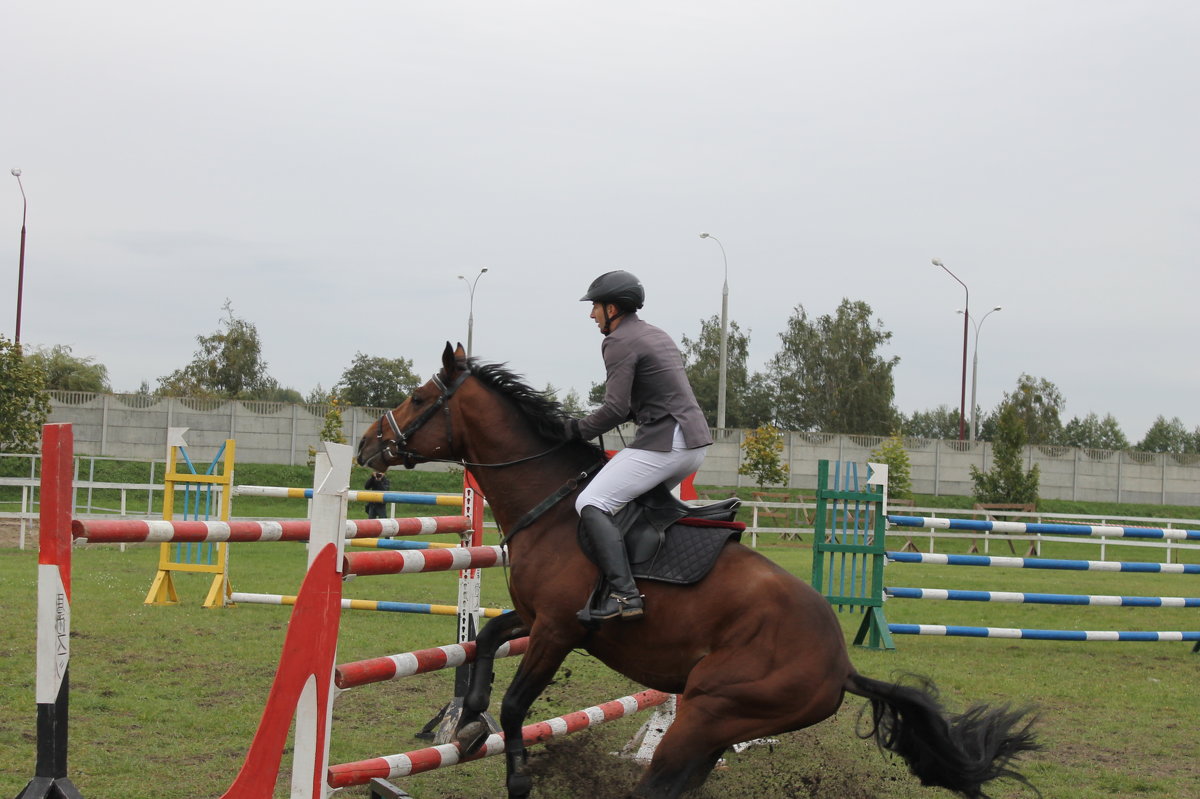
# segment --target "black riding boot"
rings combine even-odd
[[[584,506],[580,514],[583,531],[591,543],[597,564],[610,589],[598,608],[583,611],[593,619],[604,620],[619,616],[624,620],[641,618],[644,611],[643,600],[632,576],[623,539],[611,516],[596,506]]]

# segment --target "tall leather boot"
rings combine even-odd
[[[605,620],[619,616],[623,620],[638,619],[644,614],[644,603],[632,575],[623,539],[611,516],[596,506],[584,506],[580,514],[583,532],[591,542],[597,564],[610,590],[598,608],[590,609],[592,619]]]

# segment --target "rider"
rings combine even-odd
[[[700,466],[712,441],[708,425],[685,374],[683,361],[677,346],[666,332],[640,319],[637,312],[644,304],[644,286],[628,271],[608,271],[593,281],[581,301],[592,302],[591,316],[605,337],[601,349],[607,373],[604,403],[588,417],[567,421],[567,435],[590,440],[632,418],[638,429],[632,442],[610,459],[580,493],[576,502],[583,534],[590,540],[598,565],[612,591],[590,615],[597,619],[642,617],[644,606],[631,572],[622,537],[611,516],[627,503],[658,485],[673,488]]]

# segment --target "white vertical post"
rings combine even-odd
[[[888,464],[867,462],[867,466],[868,472],[866,482],[867,486],[877,485],[882,486],[883,498],[881,511],[884,515],[884,525],[885,535],[888,528],[887,516],[888,510],[888,491],[889,469]]]
[[[481,598],[481,569],[468,569],[460,572],[458,604],[458,620],[459,624],[458,643],[463,643],[474,639],[474,634],[482,625]],[[475,507],[479,497],[473,487],[465,484],[463,492],[463,513],[474,521],[476,512],[482,513],[482,509]],[[469,545],[478,545],[482,542],[475,541],[473,532]],[[464,546],[468,543],[464,535]]]
[[[313,493],[310,509],[310,534],[307,551],[309,568],[321,551],[332,543],[336,548],[335,567],[340,573],[344,551],[344,530],[347,508],[352,451],[349,445],[324,442],[324,450],[316,454]],[[309,799],[311,792],[311,781],[320,760],[318,772],[324,774],[328,767],[328,753],[332,722],[332,700],[336,692],[330,675],[329,700],[324,708],[318,707],[316,681],[318,676],[312,673],[306,682],[297,705],[294,741],[291,797]],[[316,741],[319,715],[324,717],[324,741]],[[322,779],[322,795],[316,799],[325,799],[332,793]]]

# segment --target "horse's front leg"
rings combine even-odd
[[[531,781],[527,766],[527,754],[522,735],[523,725],[532,704],[547,686],[570,650],[570,646],[545,645],[535,633],[531,636],[530,646],[501,704],[501,726],[505,736],[508,799],[525,799],[531,791]]]
[[[490,733],[489,725],[483,717],[489,706],[494,675],[494,662],[496,652],[503,643],[528,633],[528,628],[520,617],[514,611],[491,619],[482,629],[476,639],[476,656],[463,701],[463,708],[453,736],[462,749],[464,756],[472,755],[481,748]]]

